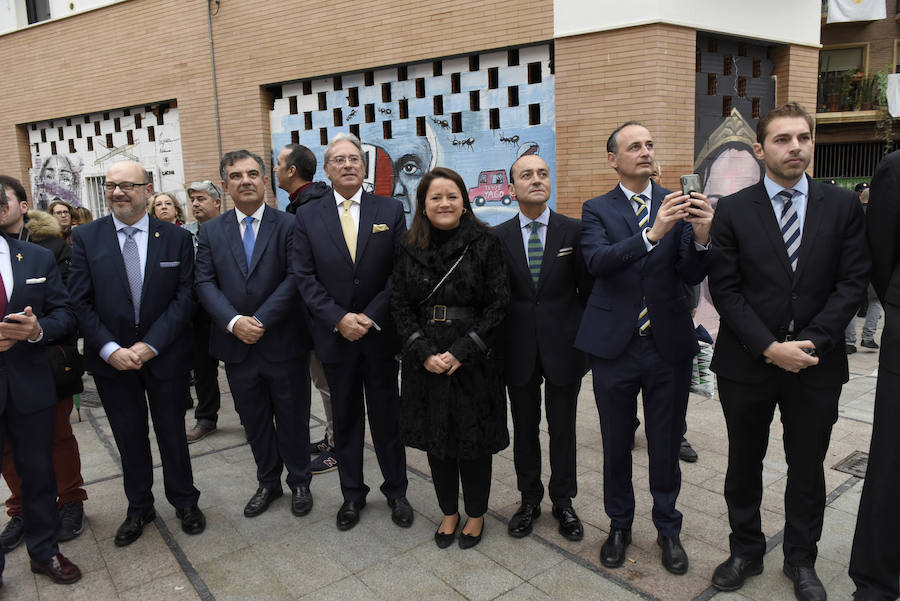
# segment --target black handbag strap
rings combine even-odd
[[[436,292],[452,273],[460,263],[466,254],[471,242],[467,243],[460,256],[448,270],[427,296],[418,304],[421,305],[425,304]]]

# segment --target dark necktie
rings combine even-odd
[[[648,222],[649,218],[649,210],[646,196],[642,194],[632,196],[632,199],[638,205],[635,211],[638,221],[639,228],[644,228]],[[641,308],[638,317],[638,329],[643,333],[650,327],[650,321],[648,311],[644,298],[642,298]]]
[[[543,248],[540,238],[538,234],[538,230],[541,224],[533,220],[530,224],[531,232],[528,241],[528,259],[530,272],[535,285],[537,285],[539,280],[542,262]]]
[[[253,216],[248,216],[244,218],[245,227],[243,237],[243,244],[248,270],[250,266],[255,242],[255,237],[252,225],[254,220]]]
[[[137,227],[126,226],[121,229],[126,236],[122,250],[122,254],[134,308],[134,323],[139,325],[140,306],[142,286],[142,281],[140,257],[137,244],[133,236],[139,231]]]
[[[786,248],[787,253],[792,270],[796,271],[801,240],[801,231],[796,207],[792,201],[794,194],[794,190],[786,189],[778,193],[783,201],[783,207],[780,222],[781,229]]]

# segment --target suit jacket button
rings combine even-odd
[[[354,279],[354,283],[355,285],[359,285],[360,281],[358,279]]]
[[[796,294],[792,294],[791,297],[792,300],[798,300],[798,295]]]

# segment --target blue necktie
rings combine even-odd
[[[644,228],[648,222],[649,218],[649,209],[647,203],[647,197],[642,194],[638,195],[634,195],[631,199],[638,205],[635,211],[638,221],[639,228]],[[650,325],[650,321],[646,304],[645,299],[642,298],[642,305],[638,317],[638,327],[641,333],[646,332]]]
[[[792,270],[796,271],[799,254],[799,249],[801,241],[801,234],[799,222],[799,218],[796,207],[792,201],[794,190],[790,189],[785,189],[777,194],[783,199],[783,207],[781,215],[780,224],[783,237],[786,247],[787,253]]]
[[[538,230],[541,224],[535,220],[530,223],[531,231],[528,241],[528,246],[527,251],[530,271],[534,284],[538,285],[542,262],[543,249],[538,232]]]
[[[252,226],[254,219],[251,215],[244,218],[245,227],[243,237],[243,243],[247,266],[249,271],[255,242],[255,238]]]
[[[127,236],[122,249],[122,255],[133,303],[134,311],[134,323],[139,325],[140,306],[142,286],[142,281],[140,257],[137,245],[134,236],[139,230],[135,227],[128,226],[122,228],[122,232]]]

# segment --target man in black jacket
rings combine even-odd
[[[317,167],[317,159],[310,149],[298,144],[288,144],[279,153],[274,168],[274,172],[278,186],[289,194],[290,202],[285,211],[295,215],[299,207],[330,192],[330,187],[323,183],[312,181]],[[337,469],[337,458],[334,449],[332,407],[330,391],[321,362],[313,350],[311,351],[309,368],[311,380],[321,395],[326,416],[326,426],[324,438],[310,444],[310,453],[319,455],[311,464],[312,474],[321,474]]]

